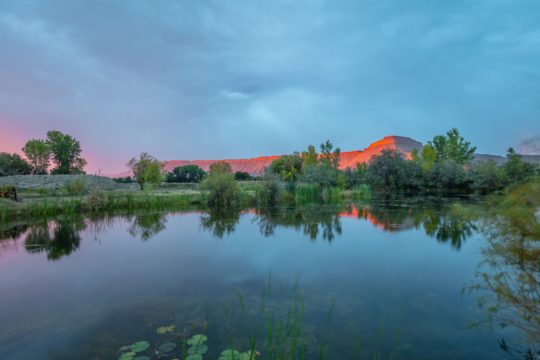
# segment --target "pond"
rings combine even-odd
[[[526,352],[536,349],[540,324],[531,307],[538,309],[538,297],[529,296],[535,283],[519,284],[523,261],[516,265],[497,246],[497,236],[487,235],[485,221],[471,215],[480,205],[455,200],[433,201],[408,200],[378,201],[368,204],[316,205],[220,211],[188,210],[181,212],[150,212],[89,218],[73,217],[7,224],[0,228],[0,359],[182,359],[192,353],[191,359],[218,359],[224,349],[235,349],[239,354],[254,348],[260,359],[475,359],[527,358]],[[506,304],[496,283],[501,266],[514,283],[507,291],[528,285],[528,291],[511,293]],[[199,345],[186,340],[203,333]],[[121,348],[144,340],[142,347]]]

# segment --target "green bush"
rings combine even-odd
[[[108,195],[105,191],[94,188],[90,192],[85,198],[83,202],[82,206],[84,210],[90,212],[94,212],[104,210],[109,206],[109,199]]]
[[[279,176],[275,174],[269,172],[261,179],[260,186],[257,192],[257,198],[258,202],[262,205],[275,205],[280,201],[282,191],[282,187]]]
[[[77,195],[82,195],[86,194],[88,190],[84,178],[81,177],[67,183],[64,185],[64,189],[67,193],[67,194],[76,196]]]
[[[371,199],[371,191],[370,187],[366,184],[361,184],[352,189],[351,194],[352,194],[352,198],[358,200],[367,200]]]
[[[229,206],[236,201],[237,201],[239,193],[239,188],[232,172],[230,164],[220,161],[211,165],[207,178],[202,182],[202,188],[208,191],[208,199],[207,197],[208,204],[212,206],[223,207]]]

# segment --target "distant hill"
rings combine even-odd
[[[413,149],[421,150],[423,145],[422,143],[408,137],[396,136],[387,136],[373,143],[363,150],[357,150],[342,152],[341,155],[340,168],[345,169],[349,167],[354,168],[359,163],[369,162],[372,157],[379,154],[385,149],[396,150],[400,152],[405,159],[410,159]],[[274,160],[280,158],[279,154],[272,156],[264,156],[252,158],[240,159],[221,159],[231,164],[233,172],[241,171],[250,173],[252,175],[261,175],[264,171]],[[169,160],[163,162],[165,171],[172,171],[175,167],[193,164],[198,165],[207,172],[211,164],[220,160]],[[499,163],[502,163],[507,160],[502,156],[483,154],[475,154],[475,161],[480,161],[493,160]],[[522,155],[526,161],[540,163],[540,155]],[[122,177],[129,176],[131,172],[124,172],[110,177]]]
[[[408,137],[392,136],[387,136],[371,145],[363,150],[350,151],[341,153],[340,168],[355,167],[357,163],[366,162],[370,160],[373,156],[379,154],[385,149],[395,149],[402,153],[403,157],[410,158],[411,151],[415,148],[421,149],[423,144]],[[222,159],[230,164],[234,172],[240,171],[249,173],[253,175],[259,175],[263,173],[265,168],[269,166],[274,160],[281,156],[265,156],[256,158],[240,159]],[[193,164],[198,165],[207,172],[210,165],[219,160],[170,160],[162,162],[166,171],[172,171],[175,167]]]

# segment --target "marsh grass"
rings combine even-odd
[[[85,196],[74,196],[48,197],[33,199],[29,199],[21,203],[17,203],[9,201],[0,201],[0,221],[6,221],[18,218],[30,218],[46,216],[67,215],[74,214],[102,212],[111,212],[123,210],[129,211],[138,209],[155,210],[173,210],[181,208],[191,204],[198,204],[203,203],[205,199],[204,194],[196,193],[174,193],[152,192],[118,191],[91,190],[89,194]]]

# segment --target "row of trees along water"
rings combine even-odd
[[[240,194],[238,181],[254,181],[255,186],[247,188],[257,192],[257,197],[262,203],[271,204],[283,200],[301,199],[323,201],[331,201],[342,197],[344,191],[353,197],[366,198],[373,192],[415,194],[486,194],[498,191],[510,185],[526,181],[538,175],[539,169],[537,165],[525,162],[512,148],[508,149],[506,161],[502,164],[492,161],[473,161],[476,148],[463,138],[455,127],[443,135],[436,136],[419,150],[415,149],[409,158],[405,158],[400,151],[387,149],[375,156],[367,163],[360,163],[354,168],[340,169],[340,150],[329,141],[320,145],[319,152],[312,144],[304,151],[286,155],[274,160],[261,176],[253,176],[245,172],[233,172],[229,163],[218,161],[210,166],[208,173],[196,165],[180,166],[169,172],[164,171],[162,162],[147,153],[143,153],[137,158],[131,159],[127,165],[131,170],[133,177],[117,179],[118,182],[137,182],[142,190],[149,185],[160,186],[163,182],[200,184],[200,188],[208,190],[210,204],[228,205],[235,202]],[[84,174],[85,159],[81,158],[81,147],[78,141],[69,135],[56,131],[48,131],[46,139],[30,139],[22,149],[26,159],[16,154],[0,153],[0,176],[32,174],[56,174]]]
[[[48,174],[50,168],[50,174],[84,174],[84,167],[88,162],[80,156],[82,151],[79,141],[70,136],[59,131],[49,131],[46,135],[46,139],[32,139],[26,142],[22,150],[26,159],[15,153],[0,152],[0,176],[21,175],[43,175]]]
[[[366,163],[360,163],[354,168],[340,169],[340,150],[329,141],[320,145],[319,152],[312,144],[304,151],[283,156],[273,161],[261,176],[253,177],[246,173],[233,173],[230,164],[223,162],[217,162],[211,165],[208,173],[196,165],[181,166],[163,175],[161,162],[146,153],[141,154],[140,159],[132,159],[128,165],[133,170],[134,180],[142,187],[151,182],[157,185],[163,181],[185,183],[201,183],[201,188],[210,191],[210,203],[225,205],[232,204],[239,195],[237,180],[258,180],[258,186],[254,188],[260,201],[267,204],[272,204],[285,199],[298,199],[331,201],[342,197],[344,190],[353,197],[366,198],[373,192],[383,193],[456,195],[461,194],[487,194],[501,190],[510,185],[527,181],[540,174],[537,164],[528,163],[512,148],[508,148],[506,160],[502,165],[492,160],[484,161],[473,161],[476,148],[463,138],[455,127],[443,135],[436,136],[419,150],[415,149],[408,160],[397,150],[385,150]],[[119,181],[133,181],[129,178]]]

